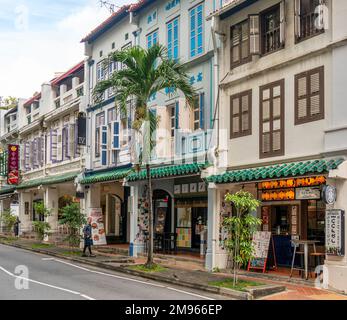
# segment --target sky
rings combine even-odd
[[[29,98],[36,92],[40,92],[42,82],[51,80],[56,72],[64,72],[84,59],[84,47],[80,40],[108,17],[110,13],[105,7],[101,7],[100,0],[0,0],[0,97],[13,96],[19,98]],[[109,0],[112,4],[121,5],[136,2],[135,0]]]

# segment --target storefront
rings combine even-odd
[[[122,185],[122,180],[130,171],[128,167],[123,168],[116,168],[88,173],[83,178],[79,180],[80,187],[84,194],[83,205],[86,211],[87,216],[92,209],[97,209],[101,211],[106,235],[106,240],[107,244],[123,244],[129,242],[129,225],[128,200],[130,193],[130,188]]]
[[[225,201],[225,194],[230,193],[235,193],[241,190],[248,191],[261,202],[259,208],[253,214],[262,219],[262,225],[259,231],[270,232],[276,260],[278,266],[289,274],[293,256],[294,246],[292,240],[297,240],[301,242],[310,242],[308,257],[309,262],[312,267],[318,264],[328,264],[330,269],[330,262],[339,259],[326,254],[326,213],[331,208],[344,210],[344,196],[343,192],[346,166],[343,159],[337,158],[335,159],[323,159],[277,164],[269,166],[232,170],[208,177],[208,210],[209,230],[208,245],[206,259],[206,268],[210,270],[216,267],[223,269],[227,267],[230,260],[224,244],[227,236],[223,223],[224,218],[230,216],[233,210],[231,205]],[[337,197],[328,205],[325,195],[328,188],[333,189]],[[302,265],[299,253],[294,265]],[[314,250],[313,241],[316,248],[316,255],[311,254]],[[301,254],[305,250],[301,244],[300,250]]]
[[[175,253],[187,252],[199,254],[201,247],[201,236],[205,236],[206,242],[207,211],[208,204],[207,197],[207,187],[205,182],[201,178],[201,172],[207,165],[194,163],[160,167],[151,169],[152,178],[153,202],[154,252]],[[147,249],[147,243],[149,235],[148,229],[149,223],[147,195],[148,191],[146,176],[144,169],[138,173],[133,173],[127,177],[128,183],[133,190],[132,201],[133,213],[131,221],[130,233],[133,240],[130,245],[130,251],[131,255],[136,255],[139,253],[144,253]],[[202,256],[206,253],[202,251]]]
[[[207,208],[208,204],[207,199],[207,192],[206,183],[199,178],[191,179],[175,179],[174,193],[175,195],[175,231],[177,235],[177,248],[182,251],[187,250],[195,252],[200,252],[201,247],[206,240],[207,226]],[[204,255],[204,250],[201,251]]]
[[[299,240],[299,239],[316,241],[316,250],[324,254],[325,236],[325,214],[326,204],[321,200],[322,189],[326,182],[326,177],[322,176],[308,176],[299,178],[263,181],[257,184],[257,190],[258,198],[261,202],[261,207],[262,231],[266,231],[271,232],[275,250],[277,265],[280,266],[291,267],[293,252],[292,240]]]

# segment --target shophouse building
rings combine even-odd
[[[208,269],[226,267],[227,256],[224,246],[225,234],[221,224],[223,217],[231,215],[233,210],[224,201],[225,194],[243,189],[252,193],[262,203],[256,215],[263,220],[262,230],[271,232],[275,247],[278,266],[290,268],[293,253],[292,240],[301,240],[315,242],[317,251],[323,259],[315,264],[325,264],[324,281],[333,288],[347,291],[347,264],[343,249],[346,237],[345,221],[338,230],[332,230],[327,215],[329,209],[346,210],[347,164],[346,132],[347,116],[345,105],[346,93],[343,87],[346,82],[346,65],[343,58],[347,52],[347,35],[344,21],[347,5],[344,1],[314,0],[280,1],[276,0],[258,1],[241,0],[237,1],[227,1],[208,18],[214,26],[214,34],[221,42],[218,59],[220,68],[219,86],[220,102],[220,128],[226,130],[228,138],[227,158],[228,168],[208,178],[209,184],[209,231],[207,258]],[[340,244],[331,245],[331,232],[341,233]]]

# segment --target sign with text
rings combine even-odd
[[[88,217],[89,215],[92,219],[91,223],[92,229],[92,234],[93,244],[96,245],[103,245],[107,244],[104,224],[102,210],[101,208],[89,208],[89,212]]]
[[[296,194],[295,198],[298,200],[319,200],[321,197],[321,192],[319,186],[318,188],[308,187],[305,187],[301,188],[296,188],[295,190]]]
[[[78,142],[77,140],[78,145],[86,146],[86,117],[84,113],[80,113],[78,114],[77,125],[77,136]]]
[[[345,252],[345,241],[344,236],[345,232],[344,224],[345,226],[345,213],[343,210],[335,209],[326,210],[326,253],[330,255],[344,256]]]
[[[12,145],[8,145],[8,170],[7,181],[8,185],[18,185],[19,183],[19,147],[18,145],[14,145],[10,144]]]

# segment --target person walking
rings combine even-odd
[[[90,257],[94,257],[96,256],[92,254],[91,247],[93,243],[92,236],[92,225],[91,227],[92,218],[90,217],[88,217],[87,222],[83,229],[84,245],[84,247],[82,257],[87,257],[86,253],[86,249],[88,248]]]
[[[14,231],[15,237],[19,237],[19,225],[21,222],[19,219],[18,215],[16,218],[16,220],[14,224]]]

